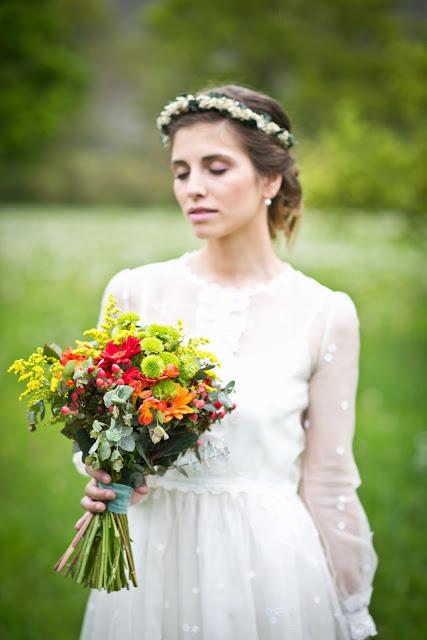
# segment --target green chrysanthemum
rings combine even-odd
[[[193,355],[189,354],[183,354],[180,358],[181,362],[180,374],[183,379],[191,379],[196,374],[199,369],[199,364],[197,360]]]
[[[139,320],[139,318],[138,314],[128,311],[130,312],[125,312],[121,314],[118,318],[118,322],[121,326],[125,326],[129,324],[134,323]]]
[[[149,355],[143,359],[141,363],[141,369],[144,375],[149,378],[158,378],[162,373],[164,369],[164,365],[163,361],[161,357],[157,355]]]
[[[181,339],[181,335],[179,331],[173,327],[164,325],[156,324],[151,324],[148,328],[148,334],[161,340],[164,345],[165,349],[170,350],[175,349],[178,345]]]
[[[155,354],[162,352],[164,348],[162,341],[156,337],[147,337],[141,341],[141,347],[142,351]]]
[[[176,366],[178,369],[181,367],[181,363],[179,359],[175,354],[168,352],[162,352],[161,357],[163,361],[165,366],[168,364],[172,364]]]
[[[151,389],[154,396],[160,400],[171,399],[175,398],[177,394],[177,388],[176,383],[171,380],[162,380],[155,384]]]

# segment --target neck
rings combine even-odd
[[[251,237],[234,234],[220,238],[208,239],[203,249],[199,252],[195,266],[199,274],[224,284],[241,286],[269,280],[279,274],[283,267],[283,263],[277,256],[268,232],[268,228],[265,224],[262,232],[258,229]]]

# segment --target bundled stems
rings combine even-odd
[[[129,589],[130,582],[137,588],[136,571],[131,548],[127,515],[114,513],[108,510],[101,514],[88,514],[79,531],[63,555],[54,566],[55,570],[66,575],[70,574],[75,582],[84,586],[100,590],[104,589],[108,592],[121,590],[123,588]]]

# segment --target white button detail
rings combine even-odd
[[[324,356],[324,360],[327,362],[331,362],[333,359],[333,355],[332,357],[331,353],[326,353]]]
[[[316,595],[316,597],[315,595],[313,599],[315,603],[315,604],[319,604],[321,600],[320,596]]]
[[[164,548],[164,544],[160,543],[156,545],[157,550],[161,552],[162,551],[163,551],[165,547]]]
[[[347,400],[342,400],[340,404],[341,409],[343,410],[347,410],[349,406],[349,404]]]
[[[339,496],[338,499],[339,502],[343,502],[343,503],[347,502],[347,496],[346,496],[342,494],[342,495]]]
[[[192,589],[192,593],[196,595],[199,594],[199,588],[197,587],[193,587]]]
[[[200,552],[200,548],[198,545],[195,550],[196,554],[199,554]]]
[[[337,348],[336,345],[337,344],[331,343],[327,346],[327,350],[331,352],[335,352]]]
[[[269,619],[269,623],[272,624],[276,624],[278,622],[278,618],[275,616],[270,616]]]
[[[342,520],[337,523],[337,527],[339,530],[343,530],[346,529],[346,525],[345,521]]]
[[[193,633],[198,633],[199,631],[199,627],[197,625],[193,625],[191,629]]]
[[[303,424],[304,428],[307,428],[305,429],[309,428],[311,423],[310,422],[308,419],[306,419]]]
[[[187,623],[184,623],[182,626],[183,631],[186,632],[190,631],[191,627],[191,625]]]
[[[344,450],[345,451],[343,446],[338,446],[336,449],[336,451],[337,455],[341,455],[340,456],[344,454]]]
[[[345,509],[345,504],[341,502],[338,502],[336,506],[336,508],[340,511],[344,511]]]
[[[251,570],[248,573],[248,577],[251,579],[253,579],[256,575],[255,571]]]

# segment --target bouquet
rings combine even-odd
[[[28,423],[31,431],[35,431],[37,422],[45,420],[46,404],[51,412],[50,423],[64,423],[61,433],[71,439],[88,467],[109,472],[113,484],[98,486],[109,487],[115,491],[117,497],[108,503],[106,511],[98,514],[86,513],[84,521],[73,541],[55,566],[56,571],[71,575],[75,582],[91,588],[115,591],[137,584],[128,526],[127,513],[133,488],[144,484],[146,474],[162,475],[172,467],[187,475],[184,467],[176,464],[178,456],[193,451],[200,462],[201,435],[236,407],[228,395],[234,390],[234,380],[224,386],[213,368],[220,365],[214,354],[203,348],[210,341],[204,337],[185,339],[182,322],[178,320],[177,327],[156,324],[142,325],[137,314],[131,312],[121,313],[114,297],[109,295],[103,321],[99,328],[85,331],[88,340],[76,340],[76,347],[63,350],[53,343],[40,347],[26,360],[18,359],[7,369],[27,384],[20,398],[29,397]]]

